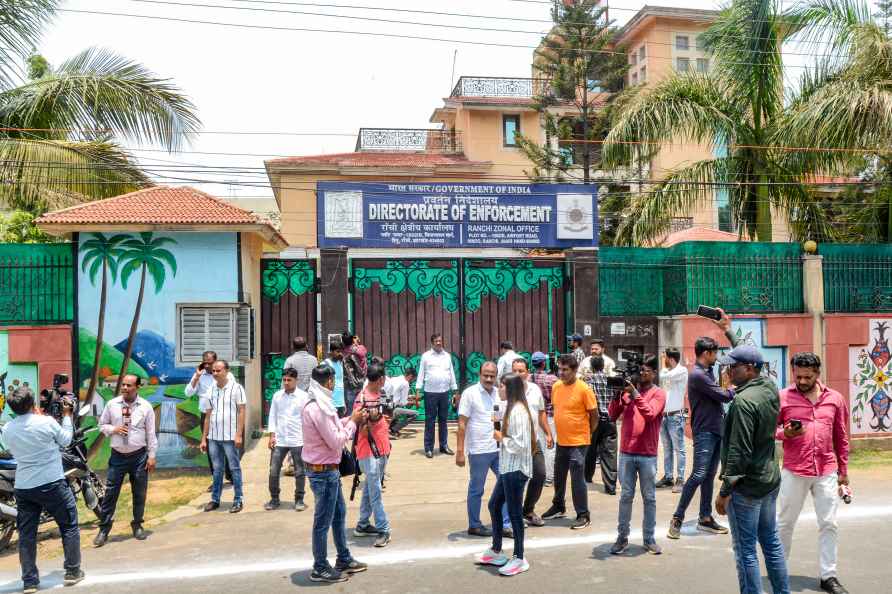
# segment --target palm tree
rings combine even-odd
[[[0,0],[0,18],[2,22],[0,29],[0,88],[10,88],[22,77],[17,63],[19,58],[27,56],[39,40],[42,28],[51,20],[57,7],[61,4],[60,0]]]
[[[683,165],[671,171],[649,191],[635,198],[618,233],[623,243],[644,244],[668,231],[673,216],[693,210],[698,204],[713,202],[715,190],[727,190],[731,212],[740,234],[763,241],[771,241],[773,210],[788,216],[794,239],[823,238],[832,234],[823,212],[817,207],[798,163],[788,158],[788,151],[764,149],[775,141],[785,126],[783,71],[780,50],[785,39],[794,31],[780,8],[780,0],[733,0],[702,38],[714,61],[709,73],[678,73],[638,93],[617,118],[605,144],[605,159],[618,164],[636,159],[636,143],[652,146],[670,142],[713,144],[726,147],[725,154]]]
[[[158,77],[143,66],[107,50],[92,48],[80,53],[54,69],[38,56],[30,58],[30,80],[17,86],[0,86],[0,127],[8,130],[0,133],[0,177],[11,182],[0,187],[0,199],[10,207],[37,213],[83,201],[120,195],[148,184],[149,180],[132,158],[114,139],[119,138],[138,144],[159,144],[171,151],[178,149],[188,135],[200,127],[194,105],[169,81]]]
[[[82,266],[82,271],[86,273],[88,266],[91,284],[95,286],[97,273],[101,270],[101,288],[95,352],[93,366],[86,398],[91,398],[97,384],[104,333],[104,327],[107,298],[108,275],[111,274],[112,284],[116,280],[118,268],[118,260],[122,253],[119,243],[127,239],[126,235],[120,234],[108,237],[101,233],[92,233],[93,238],[86,241],[81,245],[80,250],[84,252]]]
[[[164,284],[166,277],[165,263],[169,267],[175,277],[177,269],[176,260],[173,254],[163,246],[176,244],[174,239],[161,237],[155,239],[152,232],[141,232],[139,239],[132,238],[125,241],[120,245],[124,250],[120,260],[121,265],[120,274],[122,286],[126,291],[130,277],[137,269],[141,270],[139,293],[131,325],[124,357],[114,394],[118,394],[124,374],[129,365],[143,301],[147,275],[151,275],[155,288],[155,294],[159,293]]]

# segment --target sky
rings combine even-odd
[[[193,185],[219,196],[255,196],[272,195],[262,168],[264,158],[353,151],[359,127],[430,128],[429,117],[461,75],[478,76],[529,77],[532,51],[550,24],[550,2],[528,0],[69,0],[46,31],[39,50],[54,66],[90,46],[103,47],[141,63],[160,76],[170,79],[196,103],[203,130],[179,153],[173,155],[153,146],[131,147],[142,163],[156,172],[158,182]],[[629,20],[646,0],[611,0],[610,16],[618,26]],[[295,28],[352,31],[440,38],[436,41],[326,32],[299,31]],[[710,0],[658,0],[650,4],[694,8],[717,8]],[[496,16],[499,20],[403,12],[398,9]],[[452,28],[376,21],[372,18],[464,27]],[[194,20],[245,25],[238,27],[202,24]],[[346,9],[342,6],[380,7],[397,10]],[[470,45],[461,41],[521,46]],[[182,22],[144,18],[151,16],[194,22]],[[95,13],[142,15],[138,18]],[[518,31],[476,30],[470,27]]]

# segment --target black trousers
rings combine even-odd
[[[124,455],[112,450],[108,466],[105,495],[102,500],[100,529],[105,532],[111,531],[117,503],[124,479],[128,474],[132,492],[133,516],[132,526],[142,525],[144,518],[144,514],[148,483],[148,474],[146,466],[148,458],[147,450],[143,450],[130,455]]]
[[[523,515],[527,516],[534,513],[536,504],[541,497],[546,475],[545,460],[541,445],[539,445],[536,452],[533,456],[533,475],[527,484],[526,493],[523,504]]]
[[[565,497],[567,477],[570,473],[572,498],[577,517],[589,516],[589,512],[587,500],[587,490],[584,475],[584,467],[586,454],[589,446],[566,446],[556,445],[554,477],[554,493],[553,504],[557,509],[566,510]]]
[[[603,483],[606,491],[615,493],[617,481],[617,432],[616,423],[611,421],[602,419],[592,434],[591,445],[586,455],[585,466],[585,477],[587,482],[592,482],[595,471],[596,464],[600,464]]]
[[[424,447],[425,451],[433,451],[434,447],[434,432],[436,427],[439,433],[439,446],[441,450],[448,447],[448,430],[447,421],[450,401],[449,392],[438,393],[424,392],[424,398],[425,416]]]
[[[228,459],[225,463],[224,475],[227,482],[232,482],[232,476],[228,461]],[[208,457],[209,470],[212,477],[213,475],[213,462],[211,457],[208,453],[207,459]],[[200,420],[201,426],[203,429],[206,417],[206,413],[201,413]],[[240,458],[243,452],[244,451],[239,450]]]

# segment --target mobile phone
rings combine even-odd
[[[722,315],[719,309],[703,305],[698,305],[697,315],[699,316],[711,319],[718,321],[722,319]]]
[[[802,427],[802,421],[798,419],[791,419],[790,422],[790,427],[794,430],[799,431]]]

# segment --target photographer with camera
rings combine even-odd
[[[37,547],[37,532],[41,514],[45,511],[54,517],[61,534],[64,552],[65,586],[71,586],[83,580],[85,575],[81,569],[80,538],[76,501],[63,472],[61,449],[72,442],[73,432],[72,412],[76,402],[68,396],[61,399],[61,424],[48,416],[42,415],[36,406],[31,388],[19,387],[9,396],[7,403],[16,417],[3,427],[2,440],[4,447],[15,457],[17,464],[14,488],[17,510],[16,524],[19,534],[18,549],[22,573],[23,593],[38,592],[39,574],[36,563]]]
[[[611,420],[615,421],[622,415],[620,447],[619,476],[621,491],[618,518],[618,538],[610,550],[611,555],[623,554],[628,547],[632,509],[637,481],[640,486],[644,505],[643,532],[643,547],[649,554],[660,555],[663,549],[656,543],[654,534],[656,515],[656,492],[655,487],[660,428],[666,400],[666,393],[654,383],[659,370],[659,361],[654,355],[646,355],[636,371],[631,361],[626,368],[632,377],[625,378],[625,385],[611,401],[608,410]]]
[[[127,374],[122,378],[121,395],[108,402],[99,420],[101,432],[110,438],[111,454],[109,460],[105,495],[102,500],[102,521],[92,546],[99,548],[106,544],[112,526],[117,503],[124,478],[129,475],[132,492],[133,512],[131,527],[134,538],[144,541],[146,534],[142,527],[148,486],[148,474],[155,469],[158,443],[155,427],[155,414],[152,405],[137,394],[142,381],[135,374]]]
[[[360,510],[360,516],[354,531],[354,537],[376,536],[374,547],[386,547],[391,539],[390,527],[383,503],[382,494],[382,482],[384,469],[391,450],[389,435],[389,416],[393,413],[392,404],[388,404],[386,409],[382,390],[386,378],[384,367],[373,363],[367,370],[368,385],[355,399],[354,410],[365,411],[368,419],[357,428],[356,456],[361,472],[365,475]],[[374,513],[375,525],[371,525],[369,521]]]

